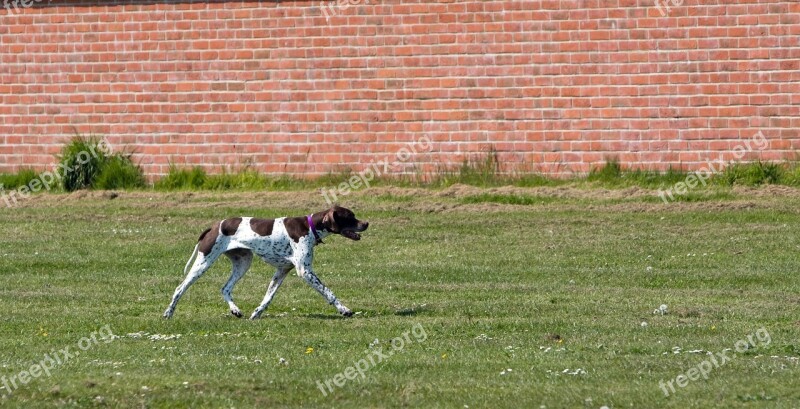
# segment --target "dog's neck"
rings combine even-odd
[[[322,220],[323,216],[316,214],[311,214],[306,217],[309,228],[309,233],[313,235],[315,239],[315,244],[323,244],[325,243],[321,240],[327,236],[331,233],[324,229],[320,229],[322,224]]]

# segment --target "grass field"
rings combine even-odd
[[[478,189],[458,185],[442,190],[376,188],[349,195],[342,203],[371,224],[360,243],[333,236],[317,250],[315,266],[320,277],[346,305],[360,314],[345,320],[303,281],[291,274],[261,321],[232,318],[218,291],[229,275],[230,262],[221,259],[183,298],[172,321],[160,318],[200,232],[214,221],[229,216],[273,217],[322,210],[324,202],[316,192],[237,193],[121,193],[119,197],[100,192],[36,196],[15,208],[0,208],[0,296],[4,312],[0,318],[0,375],[16,382],[0,401],[2,407],[336,407],[571,408],[800,407],[800,233],[800,192],[790,188],[737,189],[694,195],[690,201],[663,204],[653,193],[636,188],[618,191],[563,187]],[[248,315],[261,300],[274,270],[256,262],[234,292],[236,302]],[[56,349],[80,352],[23,385],[19,376]],[[399,345],[403,346],[350,381],[344,378],[359,360],[378,360]],[[698,366],[708,379],[686,380],[678,375],[697,377]],[[82,339],[110,331],[118,337]],[[667,314],[653,313],[664,303]]]

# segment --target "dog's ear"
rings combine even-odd
[[[335,221],[334,216],[334,210],[332,207],[331,209],[327,211],[322,220],[323,226],[326,226],[329,231],[334,232]]]

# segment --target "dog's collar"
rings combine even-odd
[[[320,237],[318,232],[314,225],[312,218],[312,215],[307,215],[307,220],[309,227],[310,230],[314,236],[316,241],[316,244],[324,244],[321,238]]]

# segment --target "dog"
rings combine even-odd
[[[230,309],[231,315],[242,318],[242,313],[232,300],[232,289],[249,269],[254,254],[277,269],[269,285],[264,299],[249,318],[257,319],[268,307],[285,277],[292,269],[342,314],[347,317],[352,316],[352,311],[340,302],[329,289],[321,282],[312,269],[314,249],[327,236],[337,234],[355,241],[362,239],[359,233],[365,231],[370,224],[365,221],[359,221],[351,210],[335,205],[328,210],[301,217],[287,217],[275,219],[263,219],[244,217],[226,219],[216,223],[201,234],[191,256],[184,269],[185,279],[176,289],[169,305],[162,317],[171,318],[181,297],[194,282],[202,276],[221,255],[227,256],[232,262],[232,270],[230,278],[222,288],[222,294]],[[193,258],[195,262],[189,270]]]

